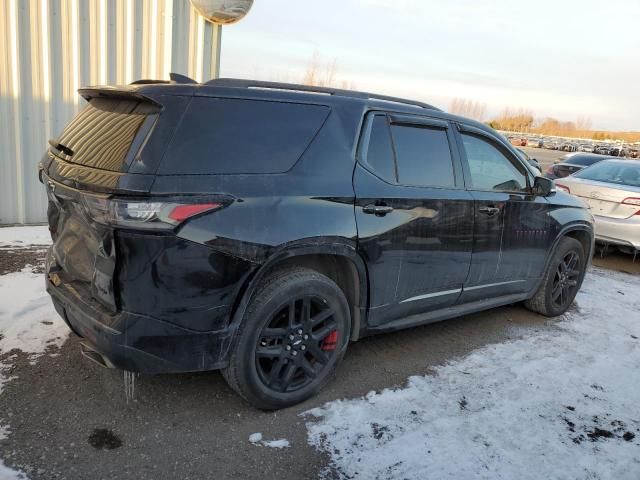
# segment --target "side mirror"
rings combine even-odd
[[[544,177],[538,176],[534,179],[533,193],[536,195],[543,196],[545,197],[555,193],[556,191],[555,185],[553,181]]]

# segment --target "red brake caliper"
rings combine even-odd
[[[338,338],[338,330],[333,330],[322,340],[321,345],[321,349],[324,351],[331,351],[335,350],[337,344]]]

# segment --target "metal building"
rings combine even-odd
[[[205,21],[186,0],[0,0],[0,224],[46,222],[46,197],[37,177],[37,165],[47,145],[47,140],[58,135],[64,126],[84,102],[77,94],[78,87],[89,85],[124,84],[140,78],[168,78],[169,72],[183,73],[201,82],[218,76],[221,28]]]

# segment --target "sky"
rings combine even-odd
[[[300,83],[315,54],[322,66],[335,62],[337,78],[361,90],[410,98],[431,103],[446,110],[453,98],[471,99],[487,105],[487,120],[507,107],[529,109],[539,118],[550,116],[567,121],[574,121],[579,117],[590,118],[594,129],[640,131],[640,0],[543,0],[524,2],[509,0],[478,1],[474,0],[256,0],[245,20],[222,28],[221,76]]]

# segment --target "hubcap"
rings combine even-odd
[[[570,251],[564,257],[557,267],[552,287],[552,302],[554,306],[561,308],[566,308],[573,299],[577,291],[578,281],[580,274],[580,257],[576,252]]]
[[[301,389],[312,383],[330,363],[335,354],[337,339],[341,338],[342,328],[335,319],[335,313],[326,300],[320,297],[308,295],[292,300],[268,320],[265,326],[260,333],[255,351],[256,369],[261,380],[266,387],[281,392],[293,392]]]

